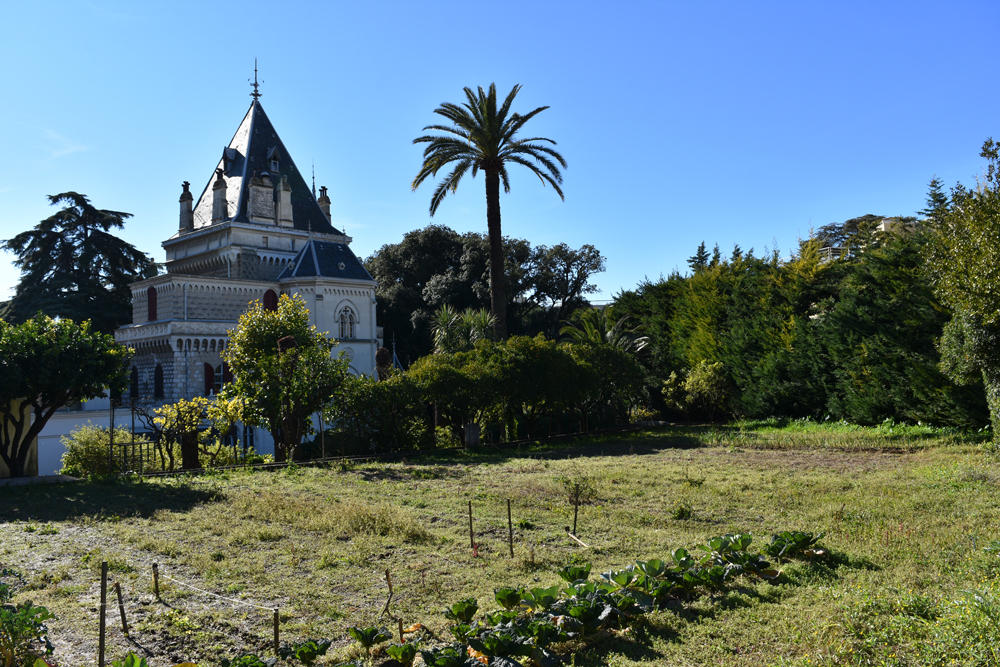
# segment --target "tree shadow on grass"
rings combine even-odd
[[[16,487],[0,487],[0,513],[5,521],[63,521],[80,517],[114,516],[149,517],[157,510],[186,511],[196,505],[223,499],[223,495],[217,490],[198,488],[182,483],[168,485],[147,483],[140,478],[134,481],[130,479],[117,480],[83,481],[61,484],[38,484]]]

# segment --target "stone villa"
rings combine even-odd
[[[261,300],[265,308],[276,308],[279,295],[301,295],[310,310],[311,323],[338,340],[355,373],[372,373],[382,333],[376,325],[376,284],[349,246],[351,239],[330,224],[330,200],[324,187],[317,198],[295,165],[256,96],[197,200],[186,181],[180,194],[179,230],[163,242],[167,273],[132,285],[133,323],[114,332],[117,341],[136,350],[130,388],[124,397],[126,405],[131,397],[167,402],[216,393],[230,377],[221,355],[232,329],[251,301]]]

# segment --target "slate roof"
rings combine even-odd
[[[303,231],[310,229],[319,233],[342,234],[334,228],[320,208],[305,179],[299,172],[258,100],[254,100],[228,146],[224,149],[216,168],[225,171],[230,219],[241,222],[248,222],[249,182],[255,171],[268,172],[273,183],[277,184],[282,176],[286,176],[291,189],[294,228]],[[194,209],[194,227],[197,229],[211,225],[213,196],[211,187],[215,177],[214,169]],[[271,160],[275,156],[278,160],[278,173],[271,172]]]
[[[374,280],[347,244],[315,240],[309,240],[278,277],[278,280],[313,277],[324,277],[371,281]]]

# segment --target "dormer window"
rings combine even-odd
[[[268,152],[267,161],[271,173],[276,174],[279,172],[279,167],[280,155],[276,147],[271,147]]]

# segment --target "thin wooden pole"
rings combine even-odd
[[[572,530],[573,535],[577,535],[577,520],[579,503],[580,495],[579,484],[576,484],[574,491],[574,511],[573,532]]]
[[[471,499],[468,503],[469,526],[470,544],[470,548],[475,550],[475,545],[473,527],[473,521],[472,504]]]
[[[157,600],[159,600],[160,596],[158,576],[158,563],[153,563],[152,567],[153,579],[153,583],[154,593]]]
[[[99,613],[99,632],[98,667],[104,667],[105,663],[105,643],[106,623],[107,579],[108,565],[107,561],[102,561],[101,570],[101,597]]]
[[[279,609],[274,607],[273,614],[273,646],[276,656],[279,652]]]
[[[123,631],[126,637],[129,637],[129,632],[123,600],[123,595],[121,590],[120,583],[116,581],[114,585],[117,595],[119,608]]]
[[[385,571],[385,576],[388,588],[389,593],[385,604],[380,615],[381,616],[387,614],[389,610],[389,606],[393,597],[393,589],[390,574],[390,570],[387,568]]]
[[[511,500],[507,499],[508,520],[509,536],[509,546],[510,556],[513,560],[514,557],[513,538],[512,520],[511,505]]]

